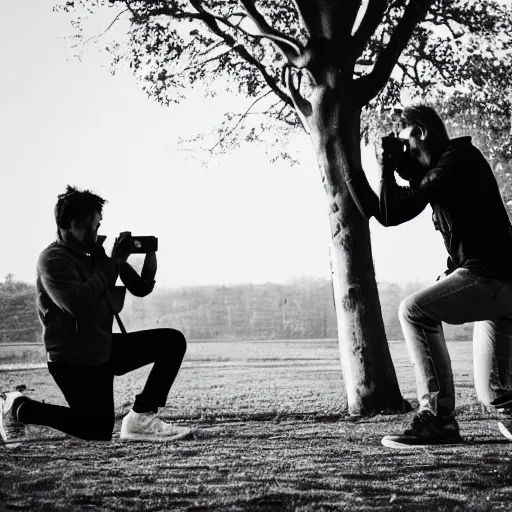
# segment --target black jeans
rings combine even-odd
[[[122,375],[151,363],[154,363],[142,392],[137,396],[137,400],[155,410],[160,406],[164,406],[169,392],[181,365],[186,349],[186,340],[181,332],[173,329],[155,329],[123,334],[113,334],[112,359],[101,366],[88,366],[57,362],[48,362],[49,371],[65,397],[70,407],[60,406],[38,402],[30,399],[23,403],[19,409],[18,418],[22,423],[49,426],[70,435],[87,440],[111,440],[114,423],[114,405],[113,386],[114,376]]]

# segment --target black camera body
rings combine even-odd
[[[151,236],[130,236],[131,250],[131,254],[145,254],[151,252],[156,252],[158,249],[158,238]]]
[[[127,243],[129,246],[129,254],[145,254],[151,252],[156,252],[158,249],[158,238],[153,236],[132,236],[130,232],[123,232],[121,235],[122,241],[121,243],[124,248],[123,252],[128,251]],[[97,240],[97,244],[101,247],[105,241],[106,236],[102,235],[98,235]]]
[[[392,134],[382,138],[383,157],[394,169],[399,175],[403,179],[410,181],[412,175],[418,164],[412,156],[409,141],[406,139],[399,138]]]
[[[399,138],[392,134],[382,138],[382,146],[384,153],[389,159],[398,164],[399,162],[403,161],[410,151],[410,145],[408,140]]]

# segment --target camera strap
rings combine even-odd
[[[112,305],[107,292],[106,291],[105,296],[108,304],[113,313],[117,323],[119,327],[122,334],[127,334],[126,328],[125,327],[119,315],[114,309]],[[76,269],[80,277],[84,282],[87,280],[81,271],[79,267],[76,268]],[[67,251],[69,251],[68,247],[67,247],[63,244],[62,244]],[[66,310],[62,308],[64,312],[66,312]]]
[[[115,318],[120,329],[122,334],[127,334],[127,332],[121,319],[118,313],[114,313]]]

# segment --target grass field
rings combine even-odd
[[[198,511],[223,510],[327,511],[340,510],[488,511],[512,509],[512,446],[500,437],[494,416],[483,412],[473,390],[470,342],[458,342],[449,344],[456,380],[458,417],[466,444],[458,447],[441,447],[410,452],[391,451],[380,444],[381,436],[403,430],[411,415],[354,419],[346,416],[341,372],[336,342],[272,342],[189,343],[187,358],[161,416],[192,428],[195,436],[190,440],[158,445],[144,443],[128,444],[117,439],[121,417],[126,413],[149,368],[145,368],[116,380],[117,425],[113,442],[89,443],[69,438],[44,428],[31,427],[31,441],[14,448],[0,447],[0,510],[73,510],[104,511],[175,510]],[[25,385],[31,397],[61,404],[65,402],[45,370],[0,371],[0,389]],[[415,398],[412,371],[403,342],[390,345],[403,394],[408,398]]]

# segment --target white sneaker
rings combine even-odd
[[[498,421],[498,427],[503,436],[509,440],[510,441],[512,441],[512,422],[510,421]]]
[[[139,441],[162,442],[183,439],[191,435],[191,430],[186,427],[177,427],[165,422],[160,419],[153,413],[137,413],[130,409],[128,414],[123,418],[120,435],[120,439]]]
[[[13,418],[12,411],[13,401],[17,398],[23,396],[21,392],[12,392],[0,394],[0,435],[4,442],[5,443],[25,437],[26,428],[24,424]]]

